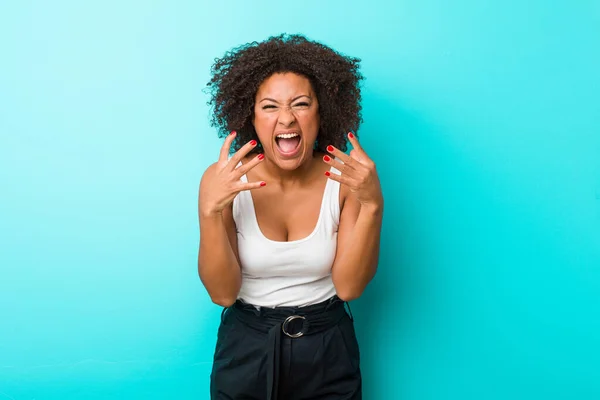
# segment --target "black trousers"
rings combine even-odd
[[[253,306],[239,301],[233,306],[224,310],[216,344],[210,387],[211,400],[362,400],[362,387],[359,350],[352,319],[344,307],[345,303],[336,296],[320,304],[299,308],[262,308],[258,310]]]

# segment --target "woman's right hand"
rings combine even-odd
[[[225,208],[230,205],[239,192],[245,190],[257,189],[266,185],[265,181],[244,183],[240,178],[257,165],[264,159],[264,155],[260,154],[248,162],[238,167],[238,163],[258,144],[253,140],[247,143],[242,147],[228,160],[228,156],[231,145],[235,137],[235,132],[232,132],[225,140],[220,152],[220,156],[218,161],[210,166],[203,175],[200,186],[199,201],[200,212],[202,216],[211,216],[220,215]]]

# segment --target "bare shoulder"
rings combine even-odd
[[[214,162],[207,167],[203,173],[202,177],[204,177],[209,174],[214,173],[217,168],[218,164],[218,162]]]
[[[340,184],[340,209],[341,215],[346,217],[350,215],[356,218],[360,209],[360,204],[359,202],[346,185]]]
[[[203,173],[199,183],[200,188],[205,184],[206,184],[207,179],[208,181],[212,175],[216,172],[218,162],[214,162],[206,168],[206,169]]]
[[[340,188],[339,193],[340,211],[344,210],[345,205],[351,194],[350,190],[348,186],[340,183],[338,183]],[[328,168],[327,169],[328,171],[330,167],[326,164],[324,165]],[[341,162],[343,162],[339,159],[336,159]]]

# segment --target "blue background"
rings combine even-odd
[[[213,60],[234,46],[283,32],[300,32],[364,61],[364,123],[360,131],[363,145],[377,163],[386,199],[380,271],[362,298],[352,303],[362,350],[366,399],[600,399],[600,25],[599,1],[378,1],[362,2],[308,0],[303,2],[131,1],[5,1],[0,6],[0,399],[207,399],[208,380],[220,309],[211,303],[197,276],[197,186],[203,170],[217,158],[220,142],[208,124],[207,95],[202,92]]]

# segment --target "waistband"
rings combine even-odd
[[[305,307],[286,307],[268,308],[262,307],[258,309],[253,305],[245,303],[239,299],[231,308],[222,310],[224,314],[228,309],[241,322],[251,328],[268,335],[267,366],[267,400],[277,400],[281,352],[281,341],[284,335],[293,339],[325,331],[337,325],[345,315],[345,302],[335,296],[323,302]]]

